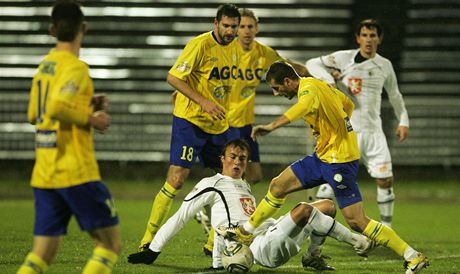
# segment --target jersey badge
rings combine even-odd
[[[362,91],[362,80],[363,79],[359,78],[352,77],[348,79],[348,86],[353,95],[357,95],[361,93]]]
[[[60,90],[61,93],[77,93],[79,88],[75,83],[73,80],[70,80],[66,82],[65,85],[62,86]]]
[[[255,210],[255,206],[254,199],[252,198],[246,197],[242,197],[244,198],[240,198],[240,202],[242,206],[243,210],[246,215],[251,216],[252,214]]]
[[[185,61],[177,65],[176,70],[183,73],[184,72],[189,71],[191,67],[187,61]]]
[[[251,96],[251,95],[255,93],[255,87],[253,86],[246,86],[241,90],[240,94],[243,98],[247,98]]]

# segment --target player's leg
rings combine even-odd
[[[84,268],[82,273],[85,274],[97,273],[106,274],[112,273],[113,267],[117,260],[121,250],[121,242],[119,226],[117,225],[110,227],[102,228],[91,231],[90,230],[90,234],[96,242],[96,246],[91,257]]]
[[[112,273],[112,269],[117,260],[121,250],[121,244],[118,215],[115,205],[109,190],[102,181],[95,181],[60,190],[61,195],[71,209],[81,229],[88,232],[97,243],[90,258],[83,269],[82,273],[87,274],[97,273],[106,274]]]
[[[33,247],[32,251],[27,255],[23,263],[18,270],[17,274],[40,274],[45,272],[56,256],[59,246],[62,240],[63,236],[34,236],[34,240]]]
[[[62,199],[57,191],[53,189],[43,189],[33,188],[35,200],[35,213],[34,236],[34,241],[32,251],[26,257],[23,263],[17,273],[22,274],[33,274],[44,273],[55,257],[58,251],[59,245],[67,231],[67,226],[70,220],[72,213],[64,199]]]
[[[393,177],[391,157],[385,135],[381,132],[379,133],[359,133],[358,138],[361,156],[360,160],[367,168],[368,172],[372,178],[375,178],[377,187],[377,201],[380,213],[380,219],[383,224],[391,227],[394,208],[394,204],[395,196],[393,188]]]
[[[175,197],[182,187],[190,172],[190,169],[205,143],[207,136],[201,129],[184,119],[173,116],[170,152],[170,164],[167,175],[166,181],[161,189],[157,194],[154,199],[144,235],[140,243],[139,250],[145,250],[153,239],[159,229],[166,219]]]
[[[282,205],[285,203],[286,197],[289,193],[295,192],[301,190],[303,188],[300,182],[297,178],[292,169],[290,165],[276,177],[272,179],[270,184],[269,189],[266,195],[262,200],[257,207],[255,211],[251,216],[249,220],[245,223],[243,227],[245,231],[251,234],[255,231],[255,229],[259,226],[266,220],[278,212]]]
[[[154,199],[150,213],[145,233],[140,243],[139,250],[148,249],[148,246],[161,226],[163,224],[167,217],[175,197],[179,192],[183,185],[190,172],[190,168],[179,167],[181,166],[170,165],[169,167],[166,181],[159,192],[157,194]]]
[[[391,227],[392,223],[394,208],[394,204],[395,196],[393,188],[393,177],[389,177],[385,178],[376,178],[377,190],[377,201],[380,213],[380,219],[381,223],[387,226]]]
[[[410,246],[402,239],[397,234],[393,229],[367,217],[364,212],[362,202],[358,202],[341,209],[344,217],[348,224],[355,230],[366,236],[380,245],[388,247],[394,251],[400,256],[404,258],[407,263],[408,268],[414,267],[419,270],[416,272],[407,272],[410,273],[416,273],[425,267],[429,265],[428,260],[425,256],[414,249]]]
[[[326,183],[319,186],[319,187],[316,194],[316,199],[319,200],[324,199],[328,199],[333,200],[334,196],[334,193],[330,185]]]
[[[249,162],[247,166],[245,174],[245,178],[249,183],[254,184],[258,183],[263,179],[263,175],[260,158],[259,146],[258,142],[252,139],[251,136],[252,129],[252,125],[248,125],[240,129],[241,138],[242,138],[248,142],[250,149],[250,155]]]

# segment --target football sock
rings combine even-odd
[[[393,250],[399,255],[403,257],[406,250],[409,247],[408,244],[399,237],[394,230],[376,221],[371,219],[367,226],[363,232],[363,234],[372,240],[383,246],[387,246]]]
[[[150,216],[145,233],[141,241],[141,246],[151,242],[158,231],[160,227],[164,222],[168,214],[173,202],[173,200],[177,194],[180,190],[173,187],[166,181],[162,188],[156,196],[153,203],[151,211]]]
[[[43,273],[47,270],[48,266],[48,264],[41,258],[37,255],[31,252],[26,256],[26,257],[22,265],[21,266],[18,270],[17,274],[39,274]]]
[[[322,199],[328,199],[332,200],[335,196],[331,186],[329,184],[325,183],[325,184],[320,185],[317,192],[316,197],[317,200]]]
[[[345,242],[353,246],[359,246],[363,244],[366,240],[364,236],[357,234],[352,232],[346,227],[329,216],[324,214],[314,207],[307,223],[314,229],[312,236],[320,237],[320,235],[324,236],[329,236],[341,242]]]
[[[88,261],[81,274],[108,274],[112,273],[112,269],[114,265],[117,260],[118,256],[115,252],[101,247],[96,247],[93,252],[92,257]]]
[[[286,198],[277,198],[272,195],[269,190],[264,198],[257,207],[255,211],[251,216],[248,222],[244,223],[244,229],[248,232],[252,234],[256,228],[260,226],[263,222],[274,215],[281,207],[285,202]]]
[[[204,248],[205,248],[210,251],[213,251],[214,241],[214,230],[212,227],[211,229],[208,236],[207,242],[204,246]]]
[[[391,227],[393,214],[394,204],[395,195],[394,194],[393,187],[387,188],[383,188],[377,187],[377,201],[380,213],[381,221],[384,225],[389,226]]]

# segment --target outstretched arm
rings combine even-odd
[[[290,123],[289,119],[284,115],[279,116],[277,119],[270,123],[265,125],[260,125],[256,126],[252,129],[251,136],[252,139],[256,140],[256,139],[258,135],[262,136],[266,135],[272,131],[289,123]]]

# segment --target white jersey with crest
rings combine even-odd
[[[409,120],[407,111],[401,94],[398,87],[396,75],[391,62],[377,53],[374,57],[357,64],[354,60],[360,49],[338,51],[328,55],[308,60],[306,65],[309,72],[315,77],[326,81],[332,84],[337,84],[337,87],[351,96],[356,105],[351,120],[353,127],[356,132],[383,132],[381,119],[380,115],[381,111],[381,98],[383,89],[385,89],[396,116],[401,126],[409,126]],[[330,73],[332,69],[340,70],[342,78],[336,82]]]
[[[171,217],[166,222],[160,229],[154,238],[150,245],[150,249],[157,252],[161,251],[168,241],[180,231],[190,219],[205,206],[211,207],[211,223],[214,228],[221,226],[229,227],[231,222],[232,225],[243,224],[255,210],[256,206],[255,199],[251,192],[250,187],[243,179],[236,179],[220,174],[202,179],[186,197],[178,211]],[[216,254],[213,265],[220,266],[220,254]],[[215,242],[219,246],[224,243],[222,238]],[[221,238],[216,232],[216,238]],[[215,252],[221,248],[214,248]]]

